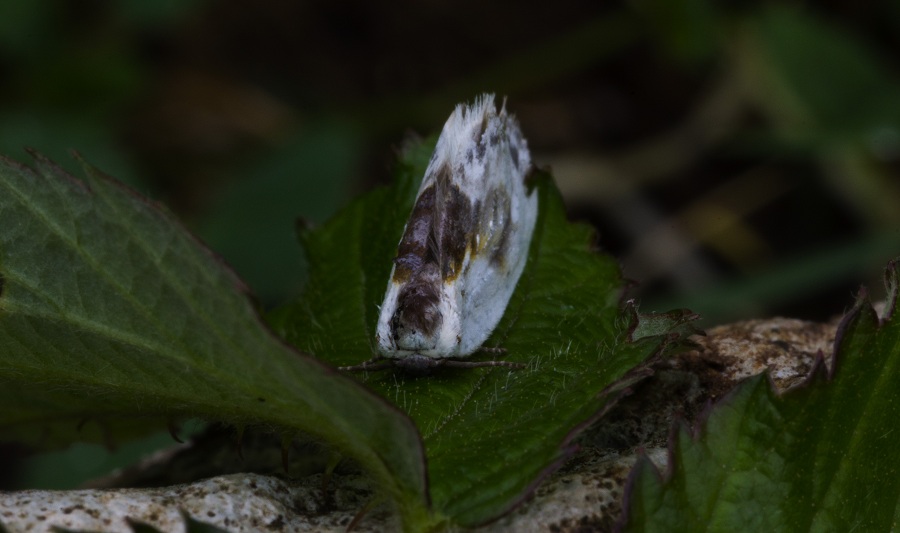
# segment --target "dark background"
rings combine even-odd
[[[437,132],[455,104],[487,91],[508,96],[507,108],[518,116],[537,163],[550,165],[574,218],[597,226],[599,247],[619,258],[644,312],[685,306],[703,314],[705,327],[731,320],[777,315],[825,321],[847,308],[861,282],[881,298],[880,274],[885,262],[900,254],[900,101],[900,3],[839,0],[820,2],[718,2],[711,0],[648,0],[628,2],[561,0],[532,8],[521,2],[429,1],[369,2],[219,1],[5,0],[0,3],[0,153],[27,161],[23,147],[33,147],[75,171],[69,150],[78,150],[93,164],[170,207],[245,278],[268,307],[294,296],[304,269],[293,231],[296,216],[320,223],[357,194],[389,180],[396,149],[407,135]],[[60,485],[62,467],[53,466],[47,479],[32,474],[30,485]]]

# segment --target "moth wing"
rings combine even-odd
[[[481,182],[468,186],[481,188],[473,231],[475,238],[460,288],[461,331],[465,332],[458,350],[462,356],[477,350],[488,338],[502,317],[526,264],[532,235],[538,212],[537,193],[529,193],[524,179],[531,164],[528,149],[514,120],[503,113],[484,131],[484,138],[495,134],[498,140],[493,150],[486,151],[494,157],[485,157]]]
[[[527,193],[525,174],[530,166],[529,152],[516,120],[503,109],[497,114],[492,95],[484,95],[471,106],[458,106],[445,125],[423,179],[414,208],[404,232],[397,261],[404,261],[402,273],[396,260],[380,314],[376,337],[379,350],[384,356],[402,358],[411,354],[437,358],[465,356],[477,350],[487,339],[503,315],[527,260],[529,245],[537,215],[537,195]],[[429,309],[422,308],[430,317],[424,326],[416,324],[420,305],[409,299],[410,289],[434,288],[440,295]],[[434,273],[436,285],[422,285],[422,276],[412,285],[410,265],[419,273]]]

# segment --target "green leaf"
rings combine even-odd
[[[629,386],[644,377],[644,370],[628,371],[679,335],[671,332],[681,315],[657,333],[632,342],[629,335],[634,328],[634,316],[619,307],[623,284],[615,260],[594,252],[592,230],[566,222],[562,202],[548,175],[538,172],[535,179],[540,209],[528,263],[504,317],[485,346],[505,348],[504,360],[526,363],[527,368],[514,371],[507,368],[441,369],[424,378],[395,370],[358,375],[370,387],[398,405],[414,419],[425,439],[432,500],[436,510],[458,524],[473,525],[494,519],[524,499],[540,479],[562,463],[577,432],[605,411]],[[357,364],[371,358],[378,307],[385,293],[393,256],[434,143],[411,148],[394,186],[377,190],[357,201],[320,229],[303,232],[302,240],[312,266],[309,283],[299,301],[272,314],[272,323],[295,345],[337,365]]]
[[[247,297],[242,283],[179,225],[170,214],[86,166],[86,179],[78,180],[40,156],[34,170],[7,159],[0,159],[0,430],[3,437],[51,445],[81,437],[79,429],[99,428],[93,435],[120,438],[150,424],[147,420],[199,416],[240,425],[259,424],[292,434],[306,431],[336,446],[370,470],[399,505],[409,525],[423,519],[427,499],[423,454],[418,433],[407,417],[347,377],[287,347],[264,326]]]
[[[780,397],[775,394],[764,376],[753,377],[716,405],[695,435],[683,427],[673,442],[672,463],[664,481],[646,459],[636,469],[629,501],[628,528],[637,531],[888,531],[895,527],[900,505],[900,451],[895,435],[900,414],[900,317],[896,313],[898,277],[897,262],[890,262],[887,271],[889,306],[884,322],[880,322],[864,291],[839,328],[831,374],[820,360],[807,384]]]

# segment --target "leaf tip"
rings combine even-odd
[[[677,309],[662,313],[652,313],[642,314],[638,312],[638,305],[635,300],[631,299],[625,302],[624,314],[627,320],[626,337],[632,343],[644,338],[664,335],[666,339],[660,349],[661,352],[668,345],[679,340],[686,339],[693,335],[704,335],[706,333],[692,324],[701,316],[687,309]]]
[[[831,364],[829,375],[833,375],[836,372],[844,345],[848,338],[852,336],[852,332],[859,326],[862,321],[868,318],[877,323],[878,319],[869,297],[868,290],[865,286],[861,286],[854,303],[851,309],[844,315],[839,324],[836,331],[832,351],[830,355]],[[892,268],[889,263],[888,269]]]
[[[884,281],[886,289],[886,305],[881,317],[882,321],[887,321],[892,317],[897,304],[898,294],[900,291],[900,272],[898,272],[898,262],[900,258],[896,258],[889,261],[885,269],[884,277]]]
[[[645,450],[640,450],[634,465],[627,477],[622,491],[621,510],[618,520],[613,525],[612,531],[619,532],[628,530],[630,514],[629,510],[638,498],[639,491],[645,489],[650,482],[654,488],[661,486],[668,476],[667,472],[661,471],[657,465],[650,459]],[[672,445],[667,448],[669,471],[673,462]]]

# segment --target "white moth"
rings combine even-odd
[[[445,124],[425,173],[413,208],[400,240],[378,321],[375,341],[381,359],[390,360],[388,364],[421,371],[438,366],[517,366],[513,363],[458,361],[480,349],[501,319],[525,266],[538,211],[537,193],[529,190],[525,181],[531,165],[529,150],[516,120],[503,108],[497,113],[493,95],[482,95],[471,105],[458,105]],[[366,363],[349,369],[373,369],[375,365]]]

